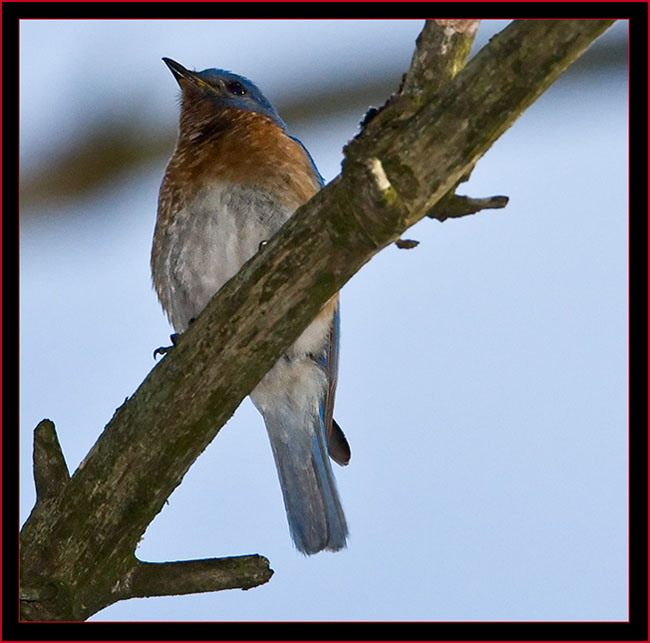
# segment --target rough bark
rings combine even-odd
[[[230,587],[250,587],[267,581],[272,573],[264,556],[252,556],[157,564],[139,562],[133,554],[139,539],[192,464],[258,381],[315,316],[321,306],[382,248],[399,240],[402,232],[426,215],[443,220],[485,207],[503,207],[504,196],[481,202],[450,193],[492,143],[613,21],[555,21],[516,21],[497,36],[461,70],[478,21],[428,21],[419,39],[413,62],[397,94],[367,122],[361,134],[348,144],[342,173],[305,205],[215,297],[174,348],[159,362],[134,394],[120,406],[76,472],[69,478],[52,423],[44,420],[35,431],[35,473],[39,498],[21,533],[21,619],[26,620],[82,620],[117,600],[130,597],[208,591]]]

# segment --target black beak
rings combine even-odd
[[[184,81],[188,81],[197,86],[203,83],[202,82],[195,73],[185,68],[179,63],[169,58],[163,57],[162,60],[168,67],[181,87],[183,87],[182,82]]]

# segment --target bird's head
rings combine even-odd
[[[177,62],[169,58],[162,59],[169,68],[180,86],[182,93],[182,110],[206,112],[215,112],[231,109],[248,111],[258,113],[271,119],[284,129],[285,125],[275,109],[254,83],[242,76],[220,69],[208,69],[201,71],[190,71]]]

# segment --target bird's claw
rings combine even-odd
[[[160,355],[164,355],[171,350],[175,346],[171,345],[173,346],[169,346],[165,347],[163,346],[156,348],[153,352],[153,356],[154,360]]]
[[[170,339],[173,345],[165,347],[163,346],[157,348],[153,351],[153,355],[154,361],[158,355],[164,355],[171,351],[174,347],[178,345],[181,337],[181,333],[175,333],[170,335]]]

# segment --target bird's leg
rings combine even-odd
[[[155,360],[159,355],[164,355],[177,345],[180,340],[182,334],[176,333],[170,335],[170,339],[172,343],[172,345],[165,347],[166,346],[161,346],[157,348],[153,351],[153,356]]]
[[[159,347],[154,350],[153,355],[154,359],[156,359],[158,355],[164,355],[171,351],[174,347],[178,345],[182,338],[183,333],[174,333],[170,335],[171,346],[164,347],[164,346]],[[188,323],[188,326],[192,324],[195,320],[195,318],[191,318]]]

